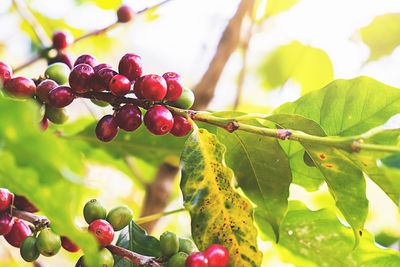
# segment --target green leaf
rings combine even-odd
[[[160,257],[162,254],[160,248],[160,243],[158,239],[152,236],[149,236],[144,229],[139,226],[132,221],[129,226],[127,226],[123,229],[121,231],[118,239],[116,245],[146,256]],[[122,258],[114,255],[114,267],[130,267],[132,263]]]
[[[295,41],[289,44],[281,46],[267,56],[259,68],[258,73],[262,81],[262,85],[265,89],[270,90],[283,86],[289,79],[293,79],[301,85],[303,93],[318,89],[324,86],[333,79],[333,70],[331,62],[328,55],[323,50],[304,45],[297,41]]]
[[[297,114],[309,119],[313,120],[319,124],[328,136],[350,136],[364,133],[385,123],[391,117],[400,112],[400,90],[386,85],[368,77],[360,77],[350,80],[339,79],[332,82],[323,88],[305,95],[292,103],[286,103],[273,112],[276,114]]]
[[[224,160],[225,148],[217,139],[216,136],[203,129],[196,129],[189,138],[186,143],[181,158],[181,166],[182,170],[181,187],[183,195],[185,208],[190,212],[191,217],[192,235],[197,246],[200,250],[204,250],[210,245],[217,242],[227,248],[230,254],[230,264],[233,266],[260,266],[262,257],[262,253],[257,248],[257,231],[253,224],[253,209],[251,203],[232,188],[231,183],[233,176],[232,170],[225,166]]]
[[[400,153],[396,153],[396,154],[391,155],[387,157],[381,159],[381,161],[386,167],[400,169]]]
[[[302,0],[266,0],[268,1],[262,0],[258,0],[256,3],[256,17],[258,22],[262,21],[266,18],[271,16],[276,15],[289,9],[293,6],[300,2]]]
[[[93,236],[78,229],[74,223],[76,216],[81,215],[79,208],[83,197],[87,189],[79,175],[83,173],[83,165],[80,158],[76,156],[79,152],[70,148],[66,141],[48,133],[44,133],[39,129],[40,113],[37,104],[32,101],[14,101],[0,97],[0,114],[8,114],[2,117],[2,122],[0,126],[0,187],[5,187],[17,194],[24,195],[48,217],[55,232],[69,237],[81,247],[85,254],[90,266],[94,266],[98,261],[97,257],[98,245]]]
[[[373,21],[368,25],[360,29],[361,36],[363,41],[370,49],[370,55],[368,61],[376,60],[383,56],[391,54],[394,49],[400,44],[400,13],[392,13],[375,17]]]
[[[281,229],[281,239],[277,247],[284,260],[299,266],[315,267],[324,266],[400,266],[400,256],[398,252],[388,249],[381,249],[375,246],[373,236],[365,230],[363,236],[358,247],[353,250],[353,241],[351,230],[340,223],[337,218],[335,212],[325,209],[314,211],[309,210],[304,204],[298,201],[289,201],[289,210],[283,222]],[[261,213],[256,209],[256,221],[262,232],[268,236],[270,232],[268,228],[265,228],[266,222]]]

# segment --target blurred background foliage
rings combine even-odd
[[[216,87],[214,96],[208,108],[212,110],[233,109],[239,87],[242,92],[236,109],[241,111],[267,113],[283,103],[297,99],[300,95],[322,87],[334,79],[366,75],[392,86],[400,88],[400,2],[395,0],[372,1],[358,0],[256,0],[251,16],[244,18],[240,45],[230,57]],[[83,40],[67,50],[75,57],[83,53],[90,53],[96,56],[99,62],[108,62],[116,68],[120,57],[128,51],[141,55],[144,63],[144,72],[161,74],[168,71],[174,71],[182,74],[186,87],[193,88],[206,71],[229,19],[234,15],[240,1],[224,0],[216,1],[174,0],[162,6],[138,15],[132,23],[119,25],[107,33]],[[98,197],[110,208],[119,204],[127,204],[133,209],[135,218],[139,217],[145,196],[146,184],[152,182],[160,164],[164,162],[177,166],[184,140],[170,137],[154,137],[145,132],[143,127],[133,134],[120,134],[112,144],[100,144],[95,138],[93,131],[95,120],[111,112],[110,108],[103,109],[81,99],[68,108],[70,119],[66,125],[59,126],[51,125],[51,131],[60,130],[72,151],[79,151],[79,160],[85,164],[84,185],[91,190],[85,190],[76,201],[78,209],[70,212],[73,216],[77,216],[76,223],[82,225],[81,209],[88,198]],[[152,0],[124,0],[120,1],[98,0],[24,0],[28,7],[49,36],[57,29],[68,29],[76,38],[92,30],[103,28],[117,20],[115,10],[123,3],[138,11],[158,3]],[[40,45],[30,25],[21,18],[11,0],[2,0],[0,8],[0,58],[16,68],[39,51]],[[367,193],[370,204],[370,213],[366,227],[375,237],[381,246],[398,249],[400,234],[400,217],[397,209],[377,186],[368,181]],[[321,208],[334,209],[334,205],[325,185],[315,192],[309,192],[296,185],[292,185],[290,200],[300,200],[313,210]],[[182,213],[162,218],[152,233],[157,236],[166,230],[172,230],[183,236],[190,236],[188,214]],[[0,243],[0,266],[31,266],[21,260],[18,250],[10,247],[1,238]],[[284,266],[292,264],[282,262],[273,243],[260,241],[260,248],[264,253],[264,266]],[[79,256],[62,252],[62,256],[42,260],[49,266],[72,266]],[[43,74],[47,63],[41,60],[16,74],[33,78]],[[171,198],[166,210],[182,207],[182,198],[179,189],[179,179],[175,179]],[[399,119],[393,118],[386,126],[399,128]],[[49,146],[39,153],[45,153]]]

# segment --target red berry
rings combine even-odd
[[[74,64],[74,67],[80,64],[87,64],[91,66],[92,68],[96,66],[97,65],[97,61],[95,57],[89,54],[81,54],[76,60]]]
[[[73,93],[71,88],[67,86],[58,86],[50,91],[48,95],[49,101],[49,102],[53,107],[58,108],[62,108],[67,106],[73,102],[74,98],[74,93]]]
[[[127,77],[131,82],[142,76],[142,64],[141,57],[138,55],[131,53],[127,53],[120,59],[119,64],[119,68],[118,66],[119,73]]]
[[[147,129],[152,133],[156,135],[162,135],[166,134],[172,129],[174,122],[173,117],[171,113],[168,109],[163,106],[159,105],[154,105],[153,107],[149,108],[147,112],[144,117],[144,123]]]
[[[9,208],[11,206],[12,198],[12,194],[8,189],[4,188],[0,188],[0,212],[5,210]]]
[[[105,246],[110,245],[114,238],[114,232],[113,228],[110,223],[109,224],[106,220],[100,219],[91,222],[88,229],[88,231],[93,233],[96,237],[100,245],[101,246]]]
[[[32,96],[35,93],[36,87],[35,83],[30,79],[23,77],[16,77],[12,79],[6,84],[5,88],[8,92],[14,96],[22,98],[28,98]]]
[[[187,258],[185,262],[185,267],[208,267],[208,259],[200,252],[193,252],[195,253],[191,253]]]
[[[141,92],[144,98],[147,99],[156,101],[160,101],[166,96],[167,90],[167,84],[164,78],[158,75],[154,74],[149,74],[151,75],[145,75],[142,80],[140,85],[141,89]]]
[[[135,12],[128,6],[126,5],[121,5],[117,11],[118,22],[124,23],[128,22],[132,20]]]
[[[211,267],[224,267],[228,265],[229,261],[229,253],[227,249],[222,246],[218,244],[214,244],[210,246],[203,252],[204,256],[208,259],[208,266]]]
[[[116,115],[116,119],[118,126],[122,129],[126,131],[133,131],[135,130],[141,125],[142,121],[142,114],[140,109],[136,106],[132,104],[126,104],[117,111]]]
[[[111,80],[114,76],[118,74],[116,71],[110,68],[103,68],[96,72],[92,81],[92,89],[96,91],[101,92],[99,91],[109,90],[109,84]]]
[[[105,68],[112,68],[112,66],[110,64],[106,63],[103,63],[99,64],[94,67],[93,68],[95,73],[96,73],[102,69]]]
[[[46,79],[39,84],[36,89],[36,93],[40,100],[44,102],[45,103],[49,104],[49,102],[48,95],[51,90],[59,86],[58,85],[58,84],[52,80],[48,79]]]
[[[79,251],[81,249],[67,237],[63,236],[61,236],[61,244],[64,249],[70,252],[75,253]]]
[[[32,232],[28,225],[26,224],[21,220],[17,218],[14,219],[14,224],[11,230],[8,234],[4,236],[7,242],[11,245],[18,248],[20,247],[24,239],[29,236],[32,235]]]
[[[73,43],[73,36],[68,32],[58,31],[53,34],[52,39],[53,43],[53,47],[58,50],[64,49]]]
[[[42,130],[45,131],[48,129],[49,121],[45,115],[42,120],[41,120],[39,124]]]
[[[13,226],[14,222],[14,218],[7,212],[4,212],[0,214],[0,235],[4,235],[8,234],[11,230]]]
[[[129,93],[131,86],[129,79],[122,75],[116,75],[110,80],[109,87],[111,93],[117,96],[123,96],[128,93]]]
[[[141,83],[144,77],[144,76],[137,78],[134,84],[134,92],[137,98],[142,99],[144,99],[141,89]]]
[[[69,67],[71,70],[73,66],[72,62],[72,58],[69,55],[61,53],[58,53],[55,57],[51,58],[48,59],[48,64],[51,65],[51,64],[59,62],[64,63],[69,66]]]
[[[173,116],[174,120],[174,124],[173,127],[170,131],[170,134],[177,137],[181,137],[185,136],[191,131],[192,127],[190,123],[184,118],[180,116],[176,115]]]
[[[0,88],[11,80],[12,76],[12,69],[9,65],[4,62],[0,61]]]
[[[100,119],[100,120],[97,125],[95,130],[97,138],[102,141],[104,142],[108,142],[115,138],[118,133],[119,129],[115,118],[113,115],[107,115]]]
[[[21,210],[33,213],[37,212],[40,210],[29,201],[26,197],[18,195],[15,195],[14,202],[14,206],[20,210]]]
[[[165,97],[167,101],[173,101],[177,99],[181,96],[183,89],[183,83],[182,79],[180,75],[174,72],[166,72],[168,73],[164,73],[162,77],[166,80],[167,84],[167,93]]]
[[[69,83],[74,93],[83,93],[88,92],[91,88],[92,84],[92,80],[94,76],[94,71],[93,69],[90,65],[84,63],[77,65],[72,69],[72,70],[69,76]]]

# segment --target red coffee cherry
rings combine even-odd
[[[69,238],[65,236],[61,236],[61,244],[64,249],[70,252],[75,253],[79,251],[80,249],[76,244],[72,242]]]
[[[110,64],[106,63],[103,63],[99,64],[94,67],[93,68],[94,72],[96,73],[102,69],[105,68],[112,68],[112,66]]]
[[[45,115],[42,120],[41,120],[39,124],[42,130],[45,131],[47,130],[49,125],[49,121]]]
[[[53,43],[53,47],[58,50],[60,50],[64,49],[73,43],[73,37],[70,32],[58,31],[53,34],[52,39]]]
[[[48,95],[51,90],[57,87],[58,87],[58,85],[55,81],[48,79],[46,79],[39,84],[36,89],[36,93],[40,100],[44,102],[45,103],[49,104],[49,102]]]
[[[141,76],[142,76],[142,64],[141,57],[138,55],[131,53],[127,53],[120,59],[118,69],[120,74],[121,74],[127,77],[131,82],[134,81]]]
[[[176,115],[173,116],[174,120],[174,124],[173,127],[170,131],[170,134],[177,137],[181,137],[185,136],[191,131],[192,127],[190,123],[184,118],[180,116]]]
[[[183,83],[182,79],[180,75],[174,72],[166,72],[168,73],[164,73],[162,77],[166,80],[167,84],[167,95],[166,93],[165,99],[169,101],[173,101],[177,99],[181,96],[183,89]]]
[[[74,67],[80,64],[87,64],[91,66],[93,68],[97,65],[97,61],[95,57],[93,55],[87,54],[81,54],[76,60],[74,64]]]
[[[64,63],[71,69],[72,69],[73,65],[73,61],[71,57],[71,56],[68,55],[63,53],[58,53],[55,57],[51,58],[48,59],[48,65],[59,62]]]
[[[15,77],[8,81],[5,87],[6,90],[12,95],[19,98],[27,98],[31,97],[35,93],[36,87],[35,83],[30,79],[23,77]]]
[[[128,6],[126,5],[121,5],[117,11],[118,22],[123,23],[124,23],[128,22],[132,20],[135,12]]]
[[[185,263],[185,267],[208,267],[208,259],[200,252],[193,252],[195,253],[191,253],[187,258]]]
[[[109,85],[111,80],[114,76],[118,74],[115,70],[106,67],[101,69],[96,72],[92,81],[92,89],[96,91],[101,92],[99,91],[109,90]]]
[[[119,127],[124,130],[130,132],[128,131],[133,131],[137,129],[140,126],[142,122],[142,114],[140,109],[136,106],[132,104],[126,104],[117,111],[116,116],[116,120]]]
[[[93,221],[89,226],[88,230],[95,235],[100,245],[101,246],[105,246],[110,245],[113,240],[114,236],[114,232],[113,228],[110,223],[109,223],[105,220],[100,219]]]
[[[71,88],[67,86],[58,86],[50,91],[48,95],[48,97],[50,105],[56,108],[62,108],[67,106],[73,102],[74,98],[74,93],[73,93]]]
[[[137,78],[134,84],[134,92],[137,98],[140,99],[144,99],[141,89],[141,83],[144,77],[144,76]]]
[[[8,189],[4,188],[0,188],[0,212],[3,211],[5,211],[7,209],[11,206],[12,198],[12,194]]]
[[[115,75],[111,80],[109,84],[109,88],[112,94],[113,94],[117,96],[123,96],[130,92],[131,85],[130,80],[124,76],[122,75]]]
[[[7,242],[11,245],[18,248],[20,247],[24,239],[29,236],[32,235],[32,232],[28,225],[26,224],[21,220],[17,218],[14,219],[14,224],[11,230],[8,234],[4,236]]]
[[[83,63],[75,66],[72,70],[69,76],[69,83],[74,93],[83,93],[88,92],[91,88],[92,84],[92,80],[94,76],[94,71],[93,69],[90,65]]]
[[[29,201],[26,197],[18,195],[15,195],[14,202],[14,206],[20,210],[21,210],[33,213],[37,212],[40,210]]]
[[[147,99],[157,101],[161,101],[165,96],[167,92],[167,84],[164,78],[158,75],[154,74],[149,74],[151,75],[145,75],[142,80],[140,85],[141,89],[141,92],[144,98]]]
[[[7,63],[0,61],[0,88],[2,87],[11,80],[12,76],[12,69]]]
[[[108,142],[114,139],[118,133],[119,129],[115,118],[113,115],[107,115],[100,119],[100,120],[97,125],[95,130],[97,138],[102,141],[104,142]]]
[[[224,267],[228,265],[229,261],[229,253],[227,249],[222,246],[218,244],[214,244],[210,246],[203,252],[204,256],[208,259],[208,266],[211,267]]]
[[[146,127],[152,134],[157,135],[162,135],[166,134],[172,129],[174,122],[173,117],[171,113],[168,109],[163,106],[159,105],[154,105],[153,107],[149,108],[147,112],[144,117],[144,123]]]
[[[13,226],[14,222],[14,218],[7,212],[2,212],[4,213],[0,213],[0,235],[4,235],[8,234],[11,230]]]

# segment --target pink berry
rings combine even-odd
[[[134,11],[128,6],[126,5],[121,5],[117,11],[118,22],[123,23],[124,23],[128,22],[132,20],[134,15]]]
[[[49,123],[49,122],[46,116],[44,116],[42,120],[41,120],[39,124],[41,129],[44,131],[46,131],[48,129]]]
[[[54,48],[60,50],[64,49],[73,43],[73,37],[70,32],[59,31],[57,32],[55,32],[52,37],[53,45]]]
[[[94,76],[94,71],[93,69],[90,65],[83,63],[75,66],[72,70],[69,76],[69,83],[74,93],[83,93],[87,92],[91,89],[92,81],[92,80]]]
[[[51,58],[48,59],[48,64],[50,65],[58,62],[65,63],[71,70],[73,66],[72,61],[71,55],[70,57],[69,55],[62,53],[58,53],[55,57]]]
[[[144,77],[144,76],[137,78],[134,84],[134,92],[137,98],[140,99],[144,99],[141,89],[141,83]]]
[[[88,229],[88,230],[95,235],[100,245],[101,246],[105,246],[110,245],[114,238],[114,230],[110,223],[109,224],[106,220],[100,219],[91,222]]]
[[[2,212],[4,213],[0,213],[0,235],[4,235],[8,234],[11,230],[13,226],[14,222],[14,218],[7,212]]]
[[[0,61],[0,88],[2,87],[11,80],[12,76],[12,69],[7,63]]]
[[[208,259],[208,266],[211,267],[224,267],[228,265],[229,261],[229,253],[227,249],[222,246],[218,244],[214,244],[210,246],[203,252],[204,256]]]
[[[144,123],[147,129],[153,134],[158,135],[162,135],[166,134],[172,129],[174,122],[173,117],[171,113],[168,109],[163,106],[159,105],[154,105],[153,107],[149,108],[147,112],[144,117]]]
[[[72,242],[69,238],[65,236],[61,236],[61,244],[64,249],[70,252],[75,253],[79,251],[80,249],[76,244]]]
[[[121,74],[125,76],[132,82],[134,81],[141,76],[142,76],[142,64],[141,57],[138,55],[131,53],[127,53],[120,59],[118,69],[120,74]]]
[[[5,89],[12,95],[19,98],[27,98],[31,97],[35,93],[36,87],[35,83],[30,79],[23,77],[16,77],[14,78],[13,78],[6,84]]]
[[[191,124],[184,118],[180,116],[176,115],[174,115],[174,123],[173,127],[170,132],[173,136],[180,137],[186,136],[191,130],[192,128]]]
[[[92,89],[99,92],[107,90],[109,90],[109,85],[111,80],[114,76],[118,74],[115,70],[106,67],[101,69],[96,72],[95,73],[94,77],[92,80]]]
[[[165,97],[165,99],[169,101],[173,101],[177,99],[181,96],[183,89],[183,84],[182,79],[180,75],[174,72],[168,72],[163,74],[163,78],[166,80],[167,84],[167,93]]]
[[[187,258],[185,262],[185,267],[208,267],[208,259],[200,252],[193,252],[195,253],[191,253]]]
[[[108,142],[114,139],[118,133],[119,130],[115,117],[111,115],[107,115],[100,119],[100,120],[97,125],[95,130],[97,138],[102,141],[104,142]]]
[[[50,91],[48,95],[49,102],[53,107],[58,108],[62,108],[67,106],[72,103],[75,97],[73,92],[71,88],[67,86],[58,86]]]
[[[46,79],[39,84],[36,89],[36,93],[40,100],[44,102],[45,103],[49,104],[49,102],[48,95],[51,90],[59,86],[58,85],[58,84],[52,80],[48,79]]]
[[[21,220],[17,218],[14,219],[14,224],[11,230],[8,234],[4,236],[7,242],[11,245],[18,248],[20,247],[24,239],[29,236],[32,235],[32,232],[28,225],[26,224]]]
[[[20,195],[15,195],[14,203],[15,207],[21,210],[29,212],[34,213],[39,211],[39,209],[25,197]]]
[[[161,101],[165,96],[167,92],[167,84],[164,78],[158,75],[154,74],[149,74],[151,75],[145,75],[142,80],[140,85],[141,89],[141,92],[144,98],[147,99],[157,101]]]
[[[133,131],[135,130],[141,125],[142,121],[142,114],[139,108],[136,106],[132,104],[126,104],[117,111],[116,115],[116,119],[118,126],[122,129],[126,131]]]
[[[110,64],[106,63],[103,63],[99,64],[94,67],[93,68],[94,72],[96,73],[102,69],[105,68],[112,68],[112,66]]]
[[[91,66],[93,68],[97,65],[97,61],[95,57],[89,54],[81,54],[76,60],[74,64],[74,67],[80,64],[87,64]]]
[[[10,207],[11,206],[12,198],[12,194],[8,189],[4,188],[0,188],[0,212],[3,211],[4,211]]]
[[[124,76],[122,75],[116,75],[110,80],[109,87],[111,93],[117,96],[123,96],[128,93],[129,93],[131,86],[130,80]]]

